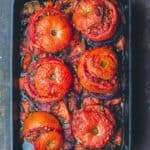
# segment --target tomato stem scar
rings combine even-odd
[[[52,30],[51,33],[51,35],[56,36],[57,33],[56,30]]]
[[[105,61],[101,61],[101,64],[100,62],[101,67],[105,68],[107,66],[107,62]]]
[[[98,129],[96,127],[91,129],[91,132],[93,135],[97,135],[98,133]]]
[[[55,73],[52,73],[49,78],[51,80],[55,80],[56,78],[56,77]]]
[[[90,11],[88,7],[84,7],[83,10],[83,12],[87,14],[87,13],[91,12]]]

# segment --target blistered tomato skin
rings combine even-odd
[[[46,112],[35,112],[29,115],[29,116],[25,121],[23,127],[22,134],[23,138],[27,139],[25,138],[31,136],[32,136],[32,131],[36,131],[37,136],[39,136],[38,134],[39,130],[43,130],[44,132],[48,132],[45,130],[49,129],[53,131],[61,132],[61,127],[58,121],[53,115],[49,114]],[[33,140],[31,137],[31,141],[28,142],[33,142]]]
[[[80,31],[83,34],[89,39],[96,42],[107,40],[111,38],[114,34],[115,33],[118,22],[118,14],[116,6],[111,2],[108,0],[82,0],[77,6],[73,15],[73,23],[76,29]]]
[[[106,108],[105,108],[102,110],[101,110],[99,105],[98,105],[94,108],[96,109],[92,109],[84,108],[76,111],[73,116],[73,120],[72,125],[73,133],[76,139],[77,140],[86,147],[89,148],[93,149],[96,148],[104,148],[108,143],[111,139],[114,131],[115,125],[114,121],[116,120],[114,118],[110,111]],[[111,119],[109,118],[111,115]],[[113,118],[113,121],[112,120]]]
[[[111,93],[115,93],[118,89],[118,82],[117,77],[116,79],[117,73],[118,63],[117,58],[115,54],[111,49],[110,47],[100,47],[88,51],[81,57],[80,62],[78,68],[78,76],[83,87],[88,90],[88,91],[102,94]]]
[[[71,73],[66,65],[60,59],[54,58],[43,58],[31,65],[29,70],[30,72],[30,74],[26,76],[26,81],[24,85],[25,89],[29,96],[33,98],[34,100],[42,103],[45,102],[49,102],[58,101],[62,99],[68,91],[72,82],[72,77]]]
[[[71,39],[72,31],[71,27],[66,17],[57,10],[50,8],[46,8],[39,11],[32,17],[30,22],[28,26],[28,33],[29,37],[35,46],[41,49],[46,52],[52,53],[56,53],[60,51],[64,48],[67,47]],[[46,14],[48,15],[45,15]]]
[[[60,150],[63,146],[63,138],[61,134],[57,132],[53,131],[54,132],[50,132],[42,134],[37,140],[35,144],[34,143],[35,150]]]

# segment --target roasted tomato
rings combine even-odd
[[[55,105],[51,108],[51,112],[56,116],[60,118],[62,118],[68,122],[72,121],[71,120],[71,117],[69,113],[68,109],[66,105],[63,101],[59,101],[61,102],[56,103],[56,105]]]
[[[81,94],[83,90],[83,88],[79,81],[79,80],[76,76],[74,77],[73,88],[74,92],[78,94]]]
[[[123,129],[121,127],[117,132],[115,136],[114,141],[116,145],[121,146],[121,145],[123,141]]]
[[[75,59],[76,59],[82,55],[85,51],[86,47],[85,41],[82,39],[81,38],[80,34],[79,33],[75,33],[72,38],[70,45],[71,51],[68,57],[69,57],[69,59],[72,63],[74,60]]]
[[[120,97],[116,98],[113,99],[109,100],[108,100],[104,102],[104,105],[108,107],[111,106],[120,105],[122,101],[122,98]]]
[[[82,0],[77,6],[73,15],[73,23],[76,29],[80,31],[89,39],[96,42],[101,41],[107,40],[113,36],[116,30],[116,29],[118,22],[118,14],[117,9],[113,3],[108,0]]]
[[[29,116],[30,112],[30,106],[31,108],[29,100],[22,100],[21,103],[21,109],[22,111],[20,113],[20,117],[21,121],[23,121]]]
[[[30,22],[28,26],[28,34],[33,43],[34,44],[41,49],[46,52],[53,53],[60,51],[68,45],[71,39],[72,31],[71,27],[69,23],[63,14],[62,14],[57,10],[50,8],[46,8],[41,10],[40,10],[32,17]]]
[[[84,88],[91,92],[100,93],[100,94],[113,93],[117,91],[118,89],[118,81],[116,78],[118,63],[117,58],[113,51],[112,51],[110,47],[99,47],[101,48],[96,48],[86,52],[82,57],[80,60],[80,63],[78,67],[78,76],[80,80],[80,81]]]
[[[86,106],[86,107],[76,111],[73,116],[73,120],[72,125],[73,133],[76,139],[82,144],[86,147],[89,148],[93,149],[98,148],[102,148],[106,146],[111,139],[115,128],[114,118],[111,112],[106,108],[103,109],[103,110],[97,105],[94,109],[88,109],[86,108],[90,106]],[[90,107],[92,108],[94,106]]]
[[[22,63],[22,68],[25,73],[27,71],[29,66],[32,61],[32,55],[30,53],[26,53],[24,56]]]
[[[30,96],[36,101],[38,101],[42,103],[45,102],[49,102],[61,100],[65,95],[67,93],[70,86],[72,82],[72,76],[69,70],[65,64],[59,59],[55,58],[43,58],[36,62],[31,65],[29,70],[30,72],[31,73],[26,76],[26,82],[24,82],[24,85],[25,89],[29,96]]]
[[[118,52],[120,52],[126,49],[127,47],[127,41],[125,37],[126,36],[121,36],[115,44],[115,46]]]
[[[76,73],[77,70],[77,67],[79,63],[80,59],[80,58],[83,54],[85,52],[86,48],[85,40],[81,39],[81,37],[79,33],[75,33],[73,37],[72,38],[70,45],[70,50],[71,48],[70,55],[69,53],[68,58],[72,65]]]
[[[99,99],[94,97],[87,97],[83,99],[83,104],[82,102],[83,107],[85,107],[91,105],[98,105],[102,103],[103,102]]]
[[[76,110],[79,102],[79,97],[73,94],[73,96],[72,94],[68,101],[68,107],[70,112],[72,112]]]
[[[39,137],[34,145],[35,146],[35,150],[60,150],[62,148],[63,144],[63,138],[61,134],[57,132],[53,131],[51,132],[45,133],[43,134]]]
[[[34,1],[30,1],[25,3],[24,7],[21,14],[22,15],[26,17],[26,16],[30,16],[31,15],[42,8],[39,2],[40,1],[35,0]]]
[[[61,127],[57,119],[52,115],[46,112],[35,112],[30,115],[29,116],[25,121],[23,127],[22,134],[23,138],[24,138],[29,141],[29,142],[34,143],[40,135],[46,133],[50,131],[54,131],[61,132]]]

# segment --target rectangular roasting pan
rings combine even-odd
[[[1,118],[0,125],[0,150],[22,150],[22,142],[19,134],[20,130],[19,121],[19,102],[20,100],[18,84],[18,80],[20,73],[20,58],[19,54],[20,20],[20,12],[23,7],[23,4],[28,0],[1,0],[0,3],[0,45],[2,49],[0,51],[0,68],[1,74],[0,79],[0,120]],[[132,116],[131,110],[132,102],[132,58],[131,35],[131,0],[120,0],[127,4],[126,12],[127,24],[128,46],[128,50],[124,51],[124,72],[123,76],[125,76],[124,80],[124,86],[125,103],[123,113],[124,111],[124,129],[125,127],[124,136],[124,140],[123,145],[121,150],[131,150],[132,146],[131,132]],[[3,115],[1,112],[3,110]]]

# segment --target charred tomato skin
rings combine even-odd
[[[76,7],[75,11],[73,15],[73,23],[76,29],[81,32],[84,36],[93,41],[97,42],[107,40],[111,38],[114,34],[116,30],[118,23],[118,12],[116,7],[111,1],[107,0],[81,0],[77,7]]]
[[[72,76],[70,71],[66,65],[65,65],[61,59],[55,58],[43,58],[36,62],[31,65],[29,71],[30,72],[26,77],[26,81],[24,84],[25,89],[29,96],[33,98],[34,100],[42,103],[47,102],[58,101],[62,99],[68,91],[71,85],[72,81]]]
[[[89,50],[86,52],[84,54],[81,58],[80,61],[78,68],[78,76],[80,80],[80,82],[84,88],[91,92],[102,94],[113,93],[115,93],[117,90],[118,92],[119,84],[117,77],[117,73],[118,63],[117,58],[115,54],[112,50],[111,47],[106,47],[100,47]]]
[[[103,111],[101,110],[99,105],[95,105],[97,106],[93,109],[83,108],[79,110],[76,111],[73,116],[73,120],[72,125],[73,133],[77,141],[78,141],[83,145],[88,148],[94,149],[97,148],[103,148],[108,144],[112,137],[114,132],[115,126],[115,120],[111,112],[106,108],[103,109]],[[109,118],[110,117],[112,118]]]
[[[51,132],[45,133],[40,136],[37,140],[34,145],[35,149],[36,150],[58,150],[62,148],[63,146],[63,136],[59,133],[55,131],[53,131]]]
[[[51,53],[56,53],[60,51],[64,48],[67,47],[71,39],[72,31],[71,26],[66,17],[58,10],[51,8],[44,8],[40,10],[33,16],[32,15],[30,22],[28,26],[28,33],[29,37],[34,45],[40,49],[41,49],[46,52]]]
[[[35,112],[29,115],[27,119],[24,122],[24,123],[22,131],[22,137],[25,138],[28,136],[30,136],[31,132],[32,130],[33,132],[33,130],[38,132],[38,130],[42,129],[44,130],[45,128],[49,128],[53,131],[56,131],[61,132],[61,127],[58,120],[52,115],[46,112],[44,112],[38,111],[40,112]]]

